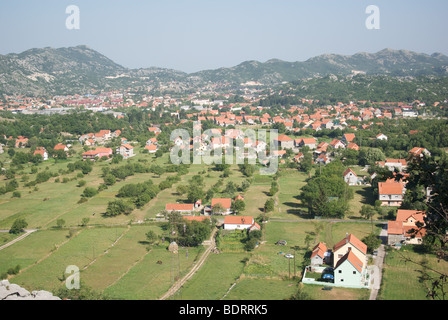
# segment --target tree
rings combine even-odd
[[[188,192],[188,186],[184,185],[179,185],[176,187],[176,191],[179,195],[183,195]]]
[[[20,219],[16,219],[11,227],[10,231],[8,231],[12,234],[18,234],[24,231],[24,230],[28,225],[28,223],[24,220],[26,219],[18,218]]]
[[[114,185],[116,182],[116,178],[112,174],[108,174],[106,175],[105,175],[103,179],[105,184],[109,186]]]
[[[274,199],[270,198],[271,199],[266,200],[264,207],[265,212],[268,213],[274,210],[275,203]]]
[[[160,177],[161,175],[165,173],[165,169],[163,167],[156,165],[152,165],[150,168],[150,172],[154,174],[155,174]]]
[[[375,148],[362,148],[359,152],[359,164],[362,165],[373,165],[378,161],[384,161],[386,158],[384,154],[381,149]]]
[[[198,186],[190,186],[187,196],[189,202],[191,203],[195,203],[199,200],[204,198],[205,194],[202,188]]]
[[[222,214],[226,211],[222,204],[220,203],[216,203],[212,208],[212,214]]]
[[[85,198],[90,198],[96,195],[97,193],[98,195],[98,190],[92,187],[86,187],[83,192],[82,196],[87,197]]]
[[[90,220],[87,216],[85,219],[84,217],[81,221],[81,226],[83,226],[83,227],[87,225],[89,222]]]
[[[236,213],[237,214],[244,211],[245,209],[245,202],[243,200],[239,199],[238,199],[234,201],[231,206],[232,211]]]
[[[372,206],[365,204],[363,204],[361,209],[360,212],[361,216],[367,219],[369,219],[371,220],[372,228],[372,234],[373,232],[373,216],[374,216],[376,211],[375,210]]]
[[[362,239],[362,242],[365,243],[368,249],[367,249],[369,253],[373,253],[381,244],[382,241],[381,240],[378,236],[373,233],[371,233],[366,237]]]
[[[149,244],[153,244],[157,239],[157,236],[154,231],[151,230],[146,233],[146,238],[149,243]]]
[[[304,155],[303,159],[300,161],[300,165],[299,168],[307,174],[310,175],[312,168],[312,156],[310,153],[306,152]]]
[[[65,220],[61,219],[59,219],[56,221],[57,227],[58,229],[59,227],[59,229],[63,227],[65,224],[66,223]]]
[[[245,243],[244,247],[246,251],[252,251],[256,246],[259,240],[258,239],[254,237],[255,238],[249,238]]]
[[[427,210],[424,220],[424,225],[419,222],[412,232],[412,236],[424,228],[426,230],[426,234],[423,239],[423,244],[422,248],[428,253],[435,254],[439,260],[445,261],[448,260],[448,240],[446,234],[446,230],[448,230],[448,160],[445,154],[438,162],[432,158],[426,157],[419,163],[411,162],[408,166],[408,170],[409,176],[407,184],[407,189],[417,192],[422,192],[426,194],[430,191],[426,201]],[[425,271],[426,279],[432,283],[428,290],[427,296],[433,299],[446,299],[446,287],[448,283],[448,274],[442,268],[432,267],[427,264],[415,261],[403,255],[405,261],[414,263],[420,265]]]
[[[105,214],[103,214],[107,217],[111,217],[116,216],[122,214],[126,214],[126,215],[131,213],[133,209],[132,207],[121,200],[115,200],[117,201],[112,201],[108,203],[108,206]]]

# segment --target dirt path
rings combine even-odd
[[[26,230],[24,234],[15,239],[4,245],[0,247],[0,250],[2,250],[8,247],[21,240],[22,240],[28,236],[32,233],[38,230],[34,229],[31,229],[33,230]]]
[[[163,296],[158,299],[160,300],[165,300],[172,296],[199,270],[207,259],[209,255],[216,246],[215,241],[215,235],[217,231],[216,227],[212,233],[210,240],[210,244],[206,250],[198,261],[190,271],[181,279],[176,282]]]

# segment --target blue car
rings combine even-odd
[[[331,274],[324,274],[322,277],[322,279],[327,280],[334,280],[334,276]]]

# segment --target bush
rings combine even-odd
[[[15,198],[21,198],[21,193],[18,191],[14,191],[12,197]]]
[[[98,190],[92,187],[88,187],[84,189],[82,196],[87,197],[85,198],[90,198],[96,195],[97,193],[98,195]]]
[[[257,242],[258,244],[258,239],[254,237],[253,238],[249,238],[246,242],[244,248],[248,251],[253,251],[251,250],[255,249]]]
[[[78,183],[78,187],[82,187],[86,185],[86,181],[84,180],[80,180]]]
[[[28,225],[28,224],[24,219],[20,218],[15,220],[9,232],[13,234],[17,234],[23,231]]]
[[[122,214],[129,214],[131,213],[133,209],[131,206],[120,200],[115,200],[117,201],[112,201],[108,203],[108,206],[106,211],[105,216],[110,217],[116,216]]]
[[[88,201],[88,199],[84,197],[80,197],[82,198],[78,201],[78,204],[80,204],[84,203]]]

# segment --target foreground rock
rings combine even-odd
[[[60,298],[56,297],[51,293],[46,291],[34,291],[30,292],[16,284],[10,284],[8,280],[2,280],[0,283],[0,300],[61,300]]]

